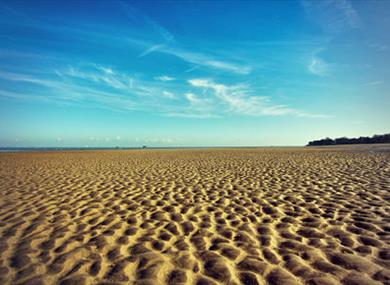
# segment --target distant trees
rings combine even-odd
[[[344,137],[333,139],[327,137],[327,138],[319,140],[310,141],[307,146],[311,146],[332,145],[353,144],[364,144],[385,143],[390,143],[390,132],[389,134],[379,135],[375,135],[371,137],[367,137],[351,138]]]

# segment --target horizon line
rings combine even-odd
[[[128,146],[130,147],[114,146],[115,147],[107,146],[68,146],[70,147],[62,146],[41,146],[33,147],[35,146],[30,147],[26,146],[0,146],[0,150],[85,150],[91,149],[94,150],[102,149],[113,150],[140,149],[145,149],[143,150],[152,149],[187,149],[192,148],[190,149],[203,148],[250,148],[273,147],[303,147],[307,145],[241,145],[237,146],[229,145],[227,146],[144,146],[146,147],[140,146],[134,147]]]

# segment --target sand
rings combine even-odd
[[[11,153],[0,153],[0,284],[277,284],[287,285],[300,284],[390,284],[390,152],[359,150],[344,148],[295,148],[97,151],[82,151]]]

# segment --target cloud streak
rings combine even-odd
[[[130,75],[111,68],[95,64],[89,64],[82,69],[71,66],[52,73],[52,77],[43,79],[32,75],[6,72],[0,72],[0,79],[19,82],[23,85],[32,84],[38,87],[39,92],[29,90],[26,86],[22,86],[23,91],[0,90],[0,96],[17,99],[43,100],[47,102],[79,104],[90,107],[104,107],[119,111],[140,111],[155,112],[164,116],[188,118],[216,118],[231,115],[260,116],[280,116],[287,115],[299,117],[312,117],[324,118],[325,116],[312,114],[299,111],[284,105],[273,104],[268,97],[250,95],[253,93],[249,85],[245,84],[226,85],[217,83],[210,79],[194,78],[184,82],[167,80],[172,91],[166,89],[153,79],[148,81],[137,79]],[[184,86],[195,88],[195,92],[191,91],[181,93]]]
[[[171,99],[174,99],[175,97],[175,96],[172,92],[166,91],[164,90],[162,93],[163,97]]]
[[[384,81],[382,80],[375,80],[377,81],[373,81],[367,82],[362,84],[361,86],[373,86],[380,85],[384,84]]]
[[[176,78],[165,75],[162,75],[162,76],[155,77],[155,80],[164,81],[162,82],[169,81],[174,81],[175,79]]]
[[[145,56],[156,51],[158,51],[165,47],[165,44],[156,44],[146,49],[141,53],[140,53],[138,57],[140,58]]]
[[[315,22],[319,24],[323,29],[325,31],[331,34],[336,34],[344,32],[347,30],[359,28],[361,24],[360,18],[358,13],[353,7],[352,3],[347,0],[325,0],[321,1],[311,0],[302,0],[301,3],[307,16]]]
[[[254,96],[250,86],[245,84],[225,85],[218,83],[210,79],[191,79],[184,82],[177,78],[166,75],[146,79],[141,76],[119,71],[112,67],[98,64],[81,64],[57,68],[51,75],[46,76],[18,73],[0,73],[0,78],[7,80],[40,86],[45,98],[52,101],[68,99],[74,103],[83,103],[94,106],[104,104],[115,110],[136,110],[154,112],[168,116],[174,116],[200,118],[222,117],[231,114],[253,116],[276,116],[289,115],[298,116],[313,116],[281,104],[273,104],[267,96]],[[135,56],[141,61],[150,54],[166,54],[189,64],[187,71],[197,70],[197,73],[211,71],[217,78],[221,75],[237,76],[248,75],[253,71],[252,64],[247,60],[239,59],[229,56],[229,52],[204,52],[179,44],[169,31],[148,17],[141,14],[126,3],[121,2],[127,17],[133,23],[141,23],[142,28],[155,31],[152,38],[144,37],[144,33],[130,29],[129,36],[121,36],[114,30],[112,34],[103,29],[93,29],[82,26],[77,27],[64,25],[61,29],[50,25],[40,25],[38,20],[31,25],[35,28],[79,36],[84,40],[92,42],[103,41],[109,44],[127,48],[136,48],[142,50],[138,55],[138,49]],[[320,76],[326,73],[326,63],[317,57],[309,64],[309,72]],[[187,90],[193,87],[197,90]]]
[[[243,75],[248,74],[253,70],[249,65],[245,65],[216,59],[212,56],[201,53],[193,52],[177,48],[167,46],[163,46],[155,51],[168,54],[176,57],[186,62],[200,66],[206,67],[211,69],[225,71]]]
[[[202,53],[190,51],[182,48],[178,48],[172,33],[155,21],[146,15],[143,14],[127,3],[120,1],[120,5],[124,10],[128,18],[132,21],[141,21],[154,30],[162,37],[162,42],[152,43],[144,40],[138,39],[131,40],[131,42],[135,43],[145,48],[138,56],[140,58],[144,57],[152,53],[162,53],[171,55],[184,61],[193,64],[209,68],[216,70],[220,70],[240,74],[247,74],[251,72],[252,68],[246,65],[231,62],[228,60],[217,59],[210,55]]]
[[[118,3],[134,28],[127,29],[125,35],[123,35],[124,31],[118,31],[107,26],[101,27],[92,27],[85,25],[75,26],[62,20],[60,26],[58,26],[58,19],[44,19],[51,24],[41,24],[42,19],[34,19],[34,21],[22,22],[18,24],[23,28],[32,28],[51,33],[67,35],[73,37],[76,35],[85,43],[94,43],[103,41],[108,45],[123,48],[127,46],[129,48],[139,48],[143,50],[138,54],[138,58],[143,58],[153,53],[162,54],[167,54],[195,66],[191,66],[191,68],[201,67],[217,71],[227,72],[244,75],[249,74],[253,69],[249,63],[236,62],[227,56],[222,57],[217,55],[223,52],[215,51],[214,53],[197,51],[193,48],[184,47],[181,43],[177,42],[173,34],[154,20],[140,12],[125,2],[119,1]]]
[[[324,76],[328,76],[329,74],[330,69],[329,64],[325,62],[325,61],[318,57],[313,56],[310,61],[310,62],[307,67],[308,71],[312,74],[323,77]]]
[[[192,79],[188,81],[192,86],[206,90],[211,90],[213,94],[223,105],[227,107],[224,112],[227,113],[252,116],[275,116],[290,115],[300,117],[313,117],[324,118],[328,116],[307,113],[296,110],[284,105],[276,105],[271,103],[268,97],[262,96],[252,96],[248,94],[250,91],[249,86],[245,85],[232,85],[230,86],[213,82],[212,80],[206,79]]]

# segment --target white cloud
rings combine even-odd
[[[188,82],[195,87],[213,91],[213,95],[221,102],[218,103],[228,107],[223,111],[231,113],[254,116],[271,116],[292,115],[302,117],[319,117],[323,115],[308,114],[288,107],[284,105],[275,105],[271,103],[268,97],[262,96],[252,96],[247,94],[250,93],[249,86],[241,84],[228,86],[223,84],[214,83],[212,80],[206,79],[190,79]]]
[[[196,105],[200,103],[201,101],[195,94],[188,92],[190,93],[186,93],[185,96],[186,98],[191,104]]]
[[[16,51],[14,50],[0,49],[0,57],[11,58],[13,57],[18,58],[27,58],[46,59],[54,60],[55,58],[55,57],[44,54],[46,55],[41,54],[26,52]]]
[[[108,67],[96,67],[99,69],[108,74],[114,74],[114,72],[112,68]]]
[[[148,81],[138,77],[136,80],[128,74],[106,67],[93,64],[83,65],[79,67],[71,66],[67,68],[54,70],[51,75],[43,77],[40,75],[4,72],[0,71],[0,79],[19,82],[25,87],[23,92],[6,90],[0,90],[0,96],[22,100],[36,100],[64,105],[81,105],[88,108],[100,108],[107,109],[118,112],[138,110],[136,111],[157,112],[161,114],[169,113],[173,111],[179,112],[185,107],[180,104],[180,100],[176,100],[174,105],[173,103],[162,99],[178,99],[173,92],[162,89],[161,83],[153,80]],[[170,88],[174,89],[178,87],[177,82],[171,84]],[[30,84],[38,85],[40,86],[29,86]]]
[[[217,118],[221,118],[221,116],[220,115],[205,113],[200,113],[192,112],[186,111],[188,112],[181,112],[183,113],[175,112],[165,114],[165,116],[170,117],[188,118],[191,119],[204,119]]]
[[[382,80],[376,80],[378,81],[373,81],[367,82],[361,85],[363,86],[367,86],[380,85],[384,83],[384,81]]]
[[[184,96],[190,104],[191,106],[190,112],[193,113],[199,114],[200,113],[208,113],[212,111],[216,107],[217,107],[218,102],[213,102],[212,98],[209,98],[205,96],[200,96],[191,92],[188,92],[184,94]]]
[[[214,83],[213,81],[206,79],[193,79],[188,82],[195,87],[209,89],[213,91],[215,95],[221,102],[229,107],[229,111],[237,113],[248,114],[252,115],[269,114],[273,114],[280,113],[280,108],[276,108],[276,106],[270,107],[266,107],[264,103],[265,99],[264,97],[260,97],[250,96],[247,95],[247,89],[245,85],[237,85],[229,86],[221,84]]]
[[[297,111],[294,115],[297,117],[313,118],[324,119],[328,119],[333,118],[335,117],[331,115],[315,114],[307,113],[303,112],[299,112]]]
[[[177,140],[170,137],[155,137],[153,138],[149,138],[139,139],[139,141],[142,141],[146,143],[157,144],[171,144],[177,141]]]
[[[175,141],[171,138],[167,137],[168,138],[161,138],[161,142],[164,143],[165,143],[169,144],[174,142]]]
[[[52,81],[50,80],[40,79],[29,75],[17,73],[8,72],[4,72],[0,71],[0,78],[1,78],[12,81],[26,82],[40,85],[48,87],[53,87],[54,85]]]
[[[351,2],[347,0],[332,0],[334,1],[330,1],[330,3],[334,3],[334,7],[339,11],[339,13],[343,15],[341,18],[348,23],[351,27],[355,28],[359,26],[360,21],[359,16],[357,12],[353,7]]]
[[[360,18],[358,13],[353,7],[352,2],[345,0],[324,0],[320,1],[314,0],[302,0],[301,2],[307,16],[320,25],[323,29],[325,31],[331,34],[335,34],[343,32],[349,29],[353,29],[358,28],[361,24]]]
[[[243,65],[226,61],[217,60],[210,56],[205,54],[192,52],[187,51],[179,49],[167,47],[162,48],[158,52],[166,53],[172,55],[181,59],[186,62],[198,65],[207,67],[213,69],[227,71],[239,74],[247,74],[251,72],[252,68],[247,65]]]
[[[92,70],[82,71],[71,66],[66,70],[59,74],[70,76],[76,78],[80,78],[80,79],[93,81],[99,83],[103,83],[113,88],[118,89],[127,89],[133,86],[133,79],[127,76],[122,74],[116,74],[112,68],[96,67],[96,70]]]
[[[153,52],[161,50],[165,45],[163,44],[158,44],[154,45],[149,48],[148,48],[141,53],[138,57],[140,58],[145,56]]]
[[[315,75],[320,76],[325,76],[329,75],[330,69],[330,65],[320,58],[315,56],[313,56],[310,61],[310,62],[307,67],[309,72]]]
[[[163,91],[162,93],[163,97],[171,99],[175,98],[174,94],[168,91]]]
[[[107,43],[115,46],[119,44],[126,46],[131,45],[143,49],[137,57],[141,58],[153,53],[160,53],[172,55],[188,63],[198,66],[202,66],[207,68],[241,74],[247,74],[251,72],[252,68],[249,64],[235,61],[228,56],[221,58],[219,51],[211,52],[207,52],[195,51],[191,48],[185,47],[175,40],[174,36],[166,29],[158,23],[149,18],[127,4],[122,2],[123,11],[131,21],[137,22],[138,27],[143,26],[145,30],[136,28],[128,30],[129,36],[124,36],[120,34],[115,30],[110,33],[101,33],[94,30],[92,34],[89,26],[65,27],[57,27],[54,25],[40,26],[40,28],[53,32],[57,32],[69,29],[74,34],[86,40],[92,40],[95,42],[96,38]]]
[[[174,36],[166,29],[162,25],[155,21],[147,15],[143,13],[125,1],[119,1],[118,4],[120,5],[121,9],[127,17],[130,22],[137,25],[147,28],[145,33],[156,33],[160,37],[162,41],[167,42],[174,40]],[[153,46],[150,48],[148,53],[152,52]]]
[[[385,44],[373,41],[371,43],[370,41],[367,45],[371,48],[378,52],[383,52],[387,50],[388,50],[388,46]]]
[[[188,81],[192,86],[198,87],[209,88],[213,89],[218,92],[220,92],[224,91],[227,87],[227,86],[220,84],[216,84],[213,82],[207,79],[192,79]]]
[[[94,107],[119,110],[129,109],[135,106],[130,97],[125,95],[130,92],[130,88],[126,88],[126,77],[118,80],[120,85],[112,90],[108,91],[100,87],[112,87],[112,81],[108,80],[103,80],[97,79],[102,74],[98,73],[81,72],[75,69],[72,70],[69,74],[68,70],[60,73],[61,80],[49,78],[43,79],[30,75],[0,72],[0,78],[12,81],[31,83],[45,87],[39,89],[39,94],[32,92],[27,88],[22,92],[12,92],[5,90],[0,90],[0,95],[10,97],[23,99],[38,100],[63,104],[78,104],[84,102],[83,106],[90,107]],[[142,96],[142,90],[136,90],[136,92]],[[97,82],[99,85],[89,83],[89,81]],[[78,78],[85,80],[85,82],[76,80]]]
[[[322,117],[324,116],[302,112],[281,104],[273,104],[267,96],[255,96],[249,85],[243,84],[228,85],[217,83],[210,79],[195,78],[187,81],[191,86],[199,90],[190,90],[183,94],[181,82],[177,81],[170,83],[170,87],[175,93],[162,89],[161,83],[154,80],[144,81],[139,78],[135,80],[128,74],[113,69],[113,68],[95,65],[93,69],[89,67],[83,69],[72,67],[58,71],[43,79],[37,76],[23,74],[0,72],[0,78],[11,81],[17,81],[23,84],[31,83],[42,86],[39,90],[39,94],[35,94],[27,90],[23,93],[6,90],[0,90],[0,96],[26,100],[38,100],[63,104],[82,105],[89,108],[102,108],[120,112],[138,110],[136,111],[157,112],[163,116],[193,118],[211,118],[222,117],[227,114],[233,114],[255,116],[271,116],[292,115],[302,117]],[[176,100],[165,100],[165,98],[174,99]],[[180,97],[174,95],[184,94]]]
[[[231,62],[228,60],[224,60],[216,59],[211,55],[198,52],[189,51],[184,49],[174,47],[169,45],[167,43],[163,44],[155,44],[144,50],[138,57],[143,57],[154,52],[162,53],[171,55],[176,57],[188,63],[197,65],[189,70],[193,70],[197,66],[201,66],[216,70],[220,70],[240,74],[249,74],[252,70],[252,66],[236,63]],[[143,46],[151,45],[141,41],[135,41],[135,44]]]
[[[156,80],[163,81],[171,81],[175,80],[175,78],[165,75],[161,76],[155,77]]]

